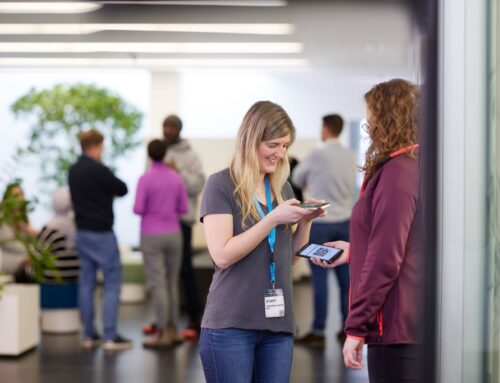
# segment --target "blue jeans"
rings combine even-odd
[[[208,383],[289,383],[293,351],[293,335],[289,333],[274,333],[269,331],[245,330],[232,328],[218,329],[212,329],[202,328],[200,336],[200,354],[206,381]]]
[[[83,230],[77,230],[76,237],[76,245],[80,260],[79,297],[79,305],[81,318],[84,328],[84,337],[91,337],[97,335],[97,331],[94,322],[94,292],[96,288],[96,275],[97,269],[102,270],[104,278],[104,290],[103,307],[104,339],[111,340],[115,338],[121,283],[121,267],[118,247],[116,238],[113,231],[103,232],[98,232]]]
[[[310,263],[312,274],[314,301],[314,311],[313,332],[323,332],[325,328],[326,324],[328,297],[328,270]],[[349,221],[337,223],[314,223],[311,228],[310,239],[310,243],[320,244],[340,240],[345,241],[349,241]],[[350,281],[348,265],[342,265],[333,269],[337,278],[340,290],[340,296],[341,310],[343,321],[345,322],[348,312],[349,286]]]

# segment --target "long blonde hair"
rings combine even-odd
[[[290,134],[290,145],[295,140],[295,128],[290,118],[282,107],[269,101],[260,101],[252,105],[246,114],[238,131],[236,149],[230,167],[231,178],[235,185],[235,193],[236,200],[240,207],[243,216],[242,223],[243,228],[247,228],[245,222],[251,216],[256,222],[260,219],[253,199],[260,172],[259,166],[258,149],[261,142],[281,138]],[[281,191],[289,175],[290,171],[287,154],[278,162],[275,171],[268,176],[271,189],[278,203],[283,201]]]

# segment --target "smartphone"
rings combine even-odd
[[[328,263],[331,263],[338,259],[343,252],[343,250],[338,248],[330,247],[325,246],[311,243],[308,244],[301,248],[295,255],[307,258],[315,257]]]
[[[324,202],[326,203],[302,203],[297,206],[303,208],[310,210],[314,210],[323,209],[328,207],[332,204]]]

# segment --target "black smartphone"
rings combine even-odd
[[[311,243],[308,244],[301,248],[295,255],[307,258],[315,257],[328,263],[331,263],[338,259],[343,252],[343,250],[338,248],[330,247],[325,246]]]
[[[324,202],[325,203],[302,203],[297,206],[305,209],[314,210],[323,209],[328,207],[332,204],[328,203]]]

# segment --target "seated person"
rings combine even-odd
[[[42,229],[37,238],[40,245],[41,249],[50,247],[51,255],[54,259],[53,265],[54,269],[44,268],[43,273],[43,278],[45,283],[55,282],[70,283],[77,283],[79,274],[79,261],[75,243],[76,228],[72,211],[70,193],[68,187],[61,187],[54,193],[52,203],[54,215]]]
[[[29,223],[27,212],[27,204],[23,190],[19,182],[15,182],[8,185],[5,191],[1,202],[2,208],[0,209],[1,213],[0,236],[0,248],[1,252],[0,269],[1,272],[15,276],[16,281],[24,281],[26,268],[29,264],[29,259],[26,246],[23,242],[24,239],[34,239],[38,233]]]

